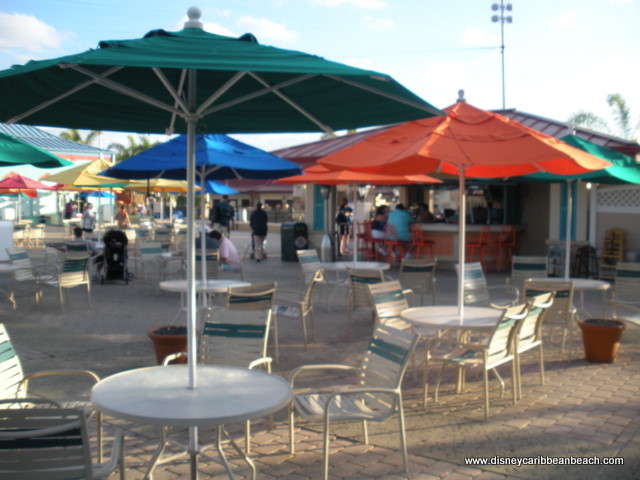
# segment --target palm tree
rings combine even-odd
[[[152,147],[161,143],[160,141],[152,142],[148,136],[139,134],[137,140],[132,134],[127,136],[128,145],[125,146],[119,143],[110,144],[108,148],[117,152],[116,157],[116,161],[117,163],[136,155]]]
[[[81,133],[78,129],[69,129],[59,134],[60,138],[66,139],[74,142],[88,145],[92,145],[93,141],[103,132],[99,131],[90,131],[84,139]]]
[[[636,140],[632,137],[639,128],[640,124],[632,127],[631,113],[630,108],[620,93],[607,95],[607,102],[612,111],[612,116],[622,138],[630,140]],[[582,111],[578,111],[571,115],[568,121],[576,125],[583,126],[607,133],[611,133],[611,130],[606,121],[592,112]]]

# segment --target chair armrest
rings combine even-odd
[[[294,385],[294,382],[296,378],[300,373],[304,372],[308,372],[314,370],[324,370],[347,371],[352,371],[356,372],[361,371],[359,367],[345,365],[335,364],[319,364],[315,365],[305,365],[298,367],[292,371],[289,377],[289,381],[293,389]]]
[[[165,356],[162,362],[162,365],[165,366],[169,365],[172,361],[179,360],[177,359],[187,358],[188,354],[187,352],[180,352],[171,354]]]
[[[414,301],[415,295],[413,290],[411,289],[403,289],[402,291],[403,297],[407,298],[407,301],[409,305],[414,305]]]
[[[248,368],[250,370],[257,366],[262,365],[266,365],[267,371],[267,372],[271,373],[271,368],[272,358],[270,357],[262,357],[252,361],[249,365]]]
[[[28,387],[29,381],[34,379],[39,378],[50,376],[62,375],[77,376],[83,376],[87,377],[95,382],[93,383],[98,383],[100,380],[99,376],[93,372],[86,370],[52,370],[50,371],[46,371],[36,372],[25,375],[20,384],[20,389],[24,388],[25,395],[28,391]]]
[[[519,298],[520,293],[518,288],[514,286],[510,285],[496,285],[494,286],[488,286],[487,289],[489,292],[494,291],[499,289],[504,292],[506,298],[500,298],[496,300],[492,300],[490,303],[493,308],[504,309],[508,308],[515,305]]]

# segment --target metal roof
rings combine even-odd
[[[21,124],[8,124],[0,123],[0,132],[13,136],[60,157],[72,160],[89,159],[95,159],[100,157],[100,155],[111,157],[114,153],[109,150],[97,148],[89,145],[82,144],[61,138],[32,126]]]

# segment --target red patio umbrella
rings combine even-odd
[[[0,195],[4,194],[13,195],[22,193],[32,198],[37,196],[36,190],[40,189],[45,190],[51,190],[55,189],[39,182],[15,173],[9,173],[4,179],[0,181]],[[18,220],[20,219],[20,214],[17,214]]]
[[[319,163],[331,169],[339,170],[347,166],[352,170],[366,172],[409,175],[436,172],[459,175],[460,209],[459,251],[460,275],[458,286],[458,304],[461,317],[463,313],[463,286],[465,250],[465,220],[466,216],[465,177],[488,178],[502,178],[544,172],[562,175],[572,175],[609,167],[610,163],[503,116],[476,108],[462,100],[444,110],[445,116],[407,122],[366,138],[358,143],[320,159]]]

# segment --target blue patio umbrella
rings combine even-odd
[[[227,185],[211,180],[205,181],[205,187],[204,189],[205,193],[210,193],[220,195],[235,195],[239,193],[239,191]]]

